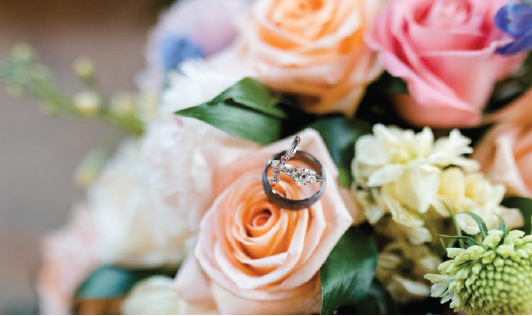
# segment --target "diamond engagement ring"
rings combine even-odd
[[[282,171],[289,175],[298,186],[305,185],[309,183],[320,182],[325,182],[326,179],[317,175],[317,173],[313,170],[305,168],[295,168],[288,164],[283,167]]]
[[[275,155],[266,163],[263,173],[262,182],[265,193],[271,202],[284,209],[291,210],[301,210],[309,207],[319,200],[325,189],[326,181],[325,172],[319,161],[311,155],[303,151],[297,151],[290,155],[294,160],[303,163],[311,168],[300,167],[295,168],[291,165],[286,164],[287,158],[282,164],[282,157],[287,157],[287,153],[290,153],[294,147],[293,145],[291,150],[282,152]],[[318,191],[313,195],[308,198],[300,200],[293,200],[285,197],[276,192],[272,187],[280,181],[281,172],[284,172],[292,178],[297,185],[305,185],[309,183],[319,182],[321,185]],[[267,178],[267,173],[272,168],[277,180],[273,183],[273,177],[271,185]],[[299,138],[296,138],[297,143],[299,144]],[[279,163],[273,164],[274,161],[279,161]]]
[[[280,176],[282,171],[286,171],[285,165],[287,161],[293,157],[296,153],[300,142],[300,137],[296,136],[294,141],[290,150],[285,152],[279,159],[270,160],[269,163],[274,169],[272,178],[270,184],[273,188],[280,180]]]

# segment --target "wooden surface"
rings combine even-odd
[[[0,86],[0,313],[36,313],[37,299],[33,289],[33,282],[39,266],[39,239],[46,232],[61,227],[67,220],[72,204],[84,195],[72,182],[73,171],[89,149],[96,145],[107,130],[106,127],[69,120],[63,120],[46,117],[40,113],[37,102],[29,99],[17,99],[10,96]],[[26,42],[32,45],[41,57],[41,61],[52,69],[62,87],[71,94],[83,88],[76,80],[71,70],[71,64],[76,57],[83,55],[93,60],[104,85],[109,91],[134,90],[134,75],[144,66],[143,49],[147,33],[155,21],[155,11],[151,9],[152,0],[39,0],[1,0],[0,5],[0,55],[4,56],[15,42]]]

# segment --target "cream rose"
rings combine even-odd
[[[375,79],[382,71],[381,66],[377,64],[375,55],[363,41],[363,36],[372,22],[375,15],[385,6],[386,0],[260,0],[255,3],[251,16],[240,25],[244,45],[242,55],[247,63],[257,71],[259,79],[272,88],[300,95],[303,108],[310,112],[320,113],[341,112],[349,115],[353,115],[368,83]]]
[[[221,314],[292,313],[316,313],[320,311],[321,299],[319,279],[319,269],[338,240],[351,224],[353,220],[341,197],[336,182],[337,170],[317,132],[307,130],[299,134],[301,141],[300,148],[312,154],[322,163],[328,179],[327,187],[321,199],[310,208],[296,212],[281,209],[268,200],[262,188],[261,177],[265,162],[274,154],[289,148],[293,139],[286,139],[243,156],[215,173],[214,192],[216,199],[202,221],[195,254],[201,266],[211,281],[212,294]],[[299,198],[312,187],[298,187],[289,179],[284,178],[277,190],[293,198]],[[191,264],[183,267],[177,278],[177,284],[189,284],[188,280],[199,280],[203,277]],[[191,296],[189,287],[177,286],[180,297]],[[227,153],[220,149],[218,157],[222,157]]]

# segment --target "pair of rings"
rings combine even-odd
[[[284,209],[291,210],[298,210],[307,208],[319,200],[325,189],[326,180],[325,175],[325,171],[318,160],[308,153],[297,150],[301,139],[297,135],[290,149],[276,154],[270,158],[266,164],[263,172],[262,181],[263,187],[266,194],[270,201]],[[285,197],[277,193],[274,188],[280,181],[282,171],[290,176],[295,183],[299,186],[317,182],[321,183],[319,190],[313,195],[305,199],[299,200],[293,200]],[[299,161],[311,167],[309,168],[300,167],[296,168],[286,163],[292,159]],[[270,183],[267,178],[267,173],[273,167],[273,174]]]

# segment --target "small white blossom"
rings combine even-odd
[[[437,271],[438,266],[441,262],[439,258],[431,253],[428,247],[424,245],[417,246],[413,246],[405,242],[393,242],[385,247],[378,255],[378,262],[376,272],[376,278],[382,282],[396,301],[404,303],[415,300],[424,299],[430,295],[430,283],[424,279],[424,275],[428,273],[433,273]]]
[[[122,304],[121,311],[123,315],[207,315],[218,314],[217,310],[211,310],[189,304],[185,301],[179,298],[172,286],[174,281],[170,278],[163,276],[153,276],[136,284]]]

